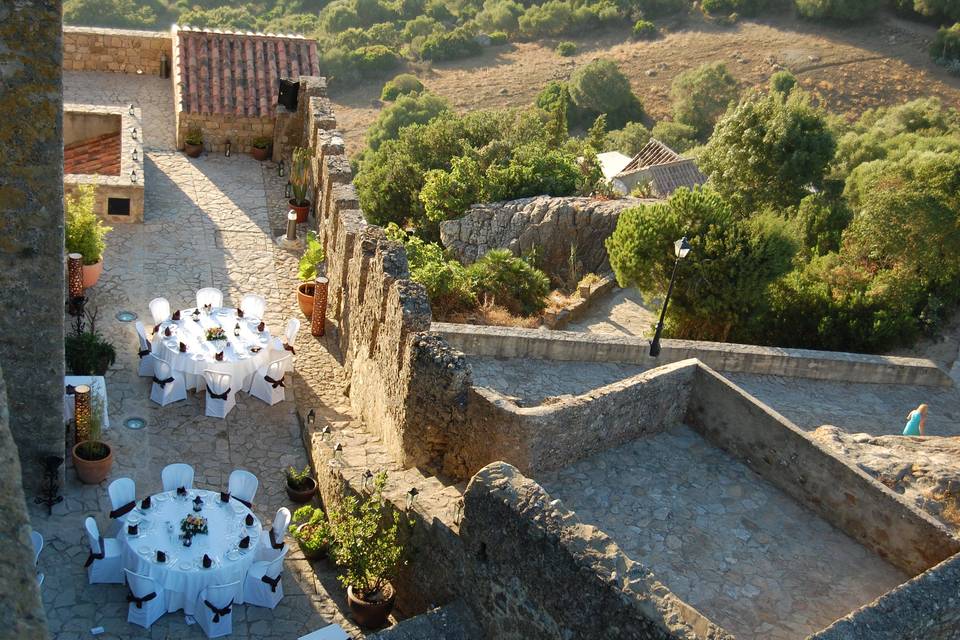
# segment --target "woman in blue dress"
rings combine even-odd
[[[908,436],[925,436],[925,421],[928,408],[928,404],[920,404],[917,408],[909,413],[907,417],[907,422],[901,435]]]

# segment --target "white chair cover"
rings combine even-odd
[[[153,381],[150,398],[155,403],[165,406],[171,403],[186,399],[186,385],[183,373],[173,370],[170,364],[158,358],[155,354],[150,354],[154,366]]]
[[[272,340],[272,349],[282,354],[284,363],[284,371],[288,372],[293,370],[293,352],[290,350],[285,350],[284,343],[278,336]],[[295,349],[296,340],[301,324],[300,320],[296,318],[291,318],[287,323],[284,334],[286,341],[286,345],[291,349]]]
[[[199,289],[196,293],[196,304],[198,309],[201,309],[208,304],[215,308],[221,307],[223,302],[223,293],[217,288],[208,287]]]
[[[241,300],[240,304],[240,308],[243,312],[245,318],[252,318],[262,320],[266,309],[267,302],[265,298],[256,294],[245,294]]]
[[[282,358],[270,362],[266,367],[258,369],[252,380],[249,394],[262,400],[271,406],[285,399],[284,363]]]
[[[154,370],[153,361],[149,358],[152,348],[152,346],[146,335],[144,325],[139,320],[135,322],[135,327],[138,338],[138,352],[139,362],[138,375],[141,377],[152,377]]]
[[[34,551],[34,563],[37,570],[37,579],[39,584],[42,585],[44,578],[44,574],[40,572],[38,567],[39,557],[44,545],[44,537],[38,532],[31,529],[30,535],[32,544]]]
[[[231,472],[228,482],[228,490],[231,496],[237,499],[248,507],[252,508],[253,499],[258,488],[259,482],[256,476],[251,472],[241,469],[237,469]]]
[[[240,581],[227,584],[210,586],[200,592],[196,603],[194,616],[202,629],[209,638],[225,636],[232,633],[232,610],[235,605],[234,600],[240,586]]]
[[[156,620],[166,613],[165,593],[161,584],[149,577],[138,574],[128,569],[124,569],[130,593],[128,597],[129,604],[127,622],[149,629]]]
[[[193,488],[194,474],[194,470],[191,465],[184,463],[173,463],[164,467],[161,473],[162,484],[164,491],[174,491],[181,487],[188,489]]]
[[[285,552],[286,547],[284,537],[291,519],[291,512],[285,507],[281,507],[276,513],[271,528],[264,527],[254,561],[272,561],[278,556]]]
[[[350,640],[350,636],[346,632],[340,625],[334,623],[299,637],[298,640]]]
[[[108,487],[108,492],[111,503],[111,510],[110,517],[116,519],[121,519],[125,521],[127,516],[136,506],[136,492],[135,483],[132,479],[125,477],[114,480]]]
[[[171,315],[170,306],[169,302],[165,298],[159,297],[150,301],[149,306],[150,311],[155,325],[170,319]]]
[[[244,581],[243,600],[245,604],[274,609],[283,597],[283,589],[281,580],[285,557],[290,547],[284,547],[280,554],[271,561],[255,562],[250,568]]]
[[[121,547],[115,538],[102,538],[95,520],[91,517],[87,517],[84,524],[90,551],[90,555],[87,560],[87,567],[88,579],[91,584],[98,583],[114,583],[121,584],[125,581],[122,569]]]
[[[232,376],[227,373],[223,373],[210,370],[205,370],[204,375],[206,387],[205,415],[211,417],[225,418],[236,404],[236,391],[232,386]],[[215,395],[222,397],[213,397]]]

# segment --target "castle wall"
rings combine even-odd
[[[67,71],[86,71],[153,75],[160,76],[161,57],[164,53],[172,65],[172,39],[170,31],[151,31],[64,26],[62,46],[63,56],[63,69]]]

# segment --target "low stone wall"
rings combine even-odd
[[[717,446],[731,453],[771,483],[888,561],[911,575],[916,575],[960,551],[960,541],[945,526],[926,514],[912,507],[883,485],[859,469],[832,455],[797,427],[729,381],[707,367],[699,366],[695,374],[684,421]]]
[[[270,140],[274,139],[275,120],[273,116],[260,118],[240,117],[233,114],[195,114],[178,111],[176,115],[177,148],[182,150],[190,127],[195,126],[202,130],[205,151],[219,153],[225,152],[226,141],[231,141],[231,153],[250,153],[254,139],[263,137]]]
[[[652,367],[659,364],[694,358],[713,368],[721,371],[819,379],[859,383],[905,384],[932,386],[952,386],[951,378],[933,362],[925,359],[884,356],[684,340],[662,340],[662,352],[658,358],[649,357],[649,339],[608,334],[467,325],[433,322],[431,329],[468,355],[503,358],[529,358],[550,360],[629,363]]]
[[[544,325],[551,329],[562,330],[570,323],[584,317],[594,302],[599,298],[613,290],[617,284],[615,278],[612,274],[607,274],[591,285],[581,287],[578,292],[579,296],[573,299],[568,306],[557,312],[546,311],[543,318]]]
[[[161,56],[165,54],[168,62],[172,60],[172,34],[168,31],[149,31],[63,26],[63,69],[67,71],[88,71],[155,75],[160,75]]]

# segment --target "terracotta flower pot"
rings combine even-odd
[[[308,551],[298,540],[298,544],[305,558],[309,561],[317,561],[325,559],[328,555],[329,547],[325,546],[319,549],[310,550]],[[298,532],[306,526],[306,524],[302,524],[297,527]]]
[[[290,207],[297,213],[297,223],[302,223],[307,221],[311,204],[309,200],[306,200],[304,205],[295,204],[295,200],[292,199],[288,201]]]
[[[298,303],[302,312],[308,319],[312,318],[312,314],[314,303],[314,283],[310,282],[305,282],[298,285],[297,293]]]
[[[200,156],[203,150],[203,145],[201,144],[197,145],[189,143],[185,143],[184,147],[184,151],[186,155],[192,158],[196,158]]]
[[[86,289],[93,287],[98,282],[103,270],[103,259],[93,265],[83,265],[82,270],[83,287]]]
[[[98,460],[88,460],[78,455],[78,448],[85,444],[81,442],[76,444],[72,450],[72,459],[79,479],[86,484],[98,484],[107,478],[111,469],[113,460],[112,448],[105,443],[101,443],[107,450],[107,456]]]
[[[309,488],[299,490],[291,487],[289,481],[286,484],[286,492],[291,501],[298,504],[302,504],[310,501],[317,489],[316,481],[309,476],[306,480]]]
[[[351,586],[347,589],[348,600],[351,616],[358,625],[365,628],[378,628],[384,625],[393,608],[395,600],[395,593],[389,582],[383,589],[381,594],[384,598],[371,603],[356,597]]]
[[[269,148],[264,148],[252,147],[251,152],[252,157],[261,162],[267,160],[269,153]]]

